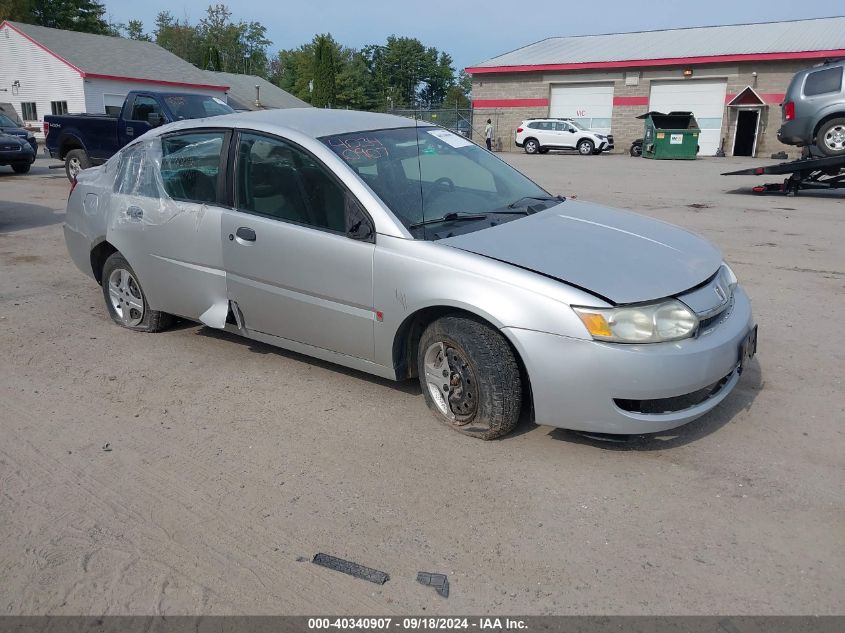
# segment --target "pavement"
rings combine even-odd
[[[719,173],[767,162],[750,158],[660,162],[617,155],[502,155],[551,191],[637,211],[699,232],[719,245],[752,298],[760,328],[759,353],[729,399],[705,417],[672,433],[611,444],[525,421],[510,437],[488,443],[461,436],[433,420],[415,382],[397,384],[189,323],[155,335],[131,333],[110,323],[99,286],[75,269],[64,248],[62,225],[68,182],[41,157],[26,177],[0,170],[0,614],[45,614],[845,614],[845,450],[845,341],[839,324],[845,311],[845,193],[809,193],[793,198],[749,194],[765,177],[721,177]],[[307,562],[319,551],[389,573],[390,580],[379,586]],[[448,574],[449,599],[416,582],[417,571]]]

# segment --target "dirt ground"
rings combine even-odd
[[[0,614],[845,614],[845,426],[845,342],[840,325],[845,309],[845,195],[806,194],[796,198],[752,196],[748,188],[764,179],[717,175],[762,161],[726,159],[663,163],[624,156],[508,155],[506,159],[555,192],[635,210],[698,231],[718,244],[752,297],[760,331],[759,355],[730,398],[707,417],[666,436],[613,444],[586,439],[574,433],[525,423],[510,437],[487,443],[461,436],[438,424],[426,408],[417,383],[397,384],[186,323],[156,336],[129,332],[110,323],[99,287],[74,268],[63,245],[62,222],[68,183],[42,158],[27,177],[0,167]],[[381,587],[303,562],[321,551],[389,572],[390,580]],[[417,571],[447,572],[452,586],[448,601],[415,581]]]

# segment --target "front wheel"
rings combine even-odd
[[[29,172],[31,167],[31,163],[12,163],[12,168],[15,173],[21,174],[25,174]]]
[[[504,436],[516,427],[518,422],[522,404],[522,386],[520,372],[513,352],[504,337],[494,328],[477,320],[457,315],[444,317],[433,322],[424,331],[420,341],[417,360],[420,383],[427,404],[441,422],[464,434],[486,440]]]
[[[73,182],[78,175],[80,171],[89,168],[91,164],[90,160],[85,150],[79,149],[76,149],[69,151],[65,157],[65,167],[66,175],[69,181]]]
[[[538,142],[534,139],[529,139],[524,142],[524,150],[526,154],[536,154],[540,152],[540,146]]]
[[[825,123],[819,130],[817,135],[816,146],[825,156],[834,157],[845,155],[845,118],[835,118]]]
[[[585,139],[580,141],[578,145],[578,150],[581,155],[589,156],[593,154],[595,147],[594,143],[589,140]]]
[[[166,329],[172,322],[172,316],[166,313],[150,309],[135,272],[120,253],[113,253],[105,262],[102,273],[102,289],[109,314],[115,323],[129,329],[145,332],[157,332]]]

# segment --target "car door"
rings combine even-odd
[[[122,143],[126,144],[139,137],[152,128],[148,118],[150,114],[157,114],[163,119],[164,118],[158,101],[152,96],[142,94],[138,94],[134,96],[133,104],[126,104],[124,111],[124,117],[119,119],[118,123],[119,127],[119,136]]]
[[[558,146],[564,148],[574,148],[577,141],[574,127],[568,123],[563,121],[558,121],[556,124],[556,133]]]
[[[112,215],[107,238],[126,258],[137,274],[151,308],[199,321],[213,327],[223,328],[229,308],[220,241],[222,210],[219,201],[224,190],[223,169],[230,133],[224,129],[177,132],[134,145],[122,152],[111,203]]]
[[[347,234],[347,219],[352,209],[363,217],[363,210],[329,170],[305,150],[281,138],[250,132],[241,132],[237,141],[234,176],[235,208],[224,212],[222,230],[223,260],[226,271],[229,298],[236,304],[244,328],[371,361],[374,355],[373,265],[374,243],[372,230],[360,240]]]

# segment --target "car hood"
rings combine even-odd
[[[0,134],[4,134],[21,138],[26,139],[28,134],[26,130],[21,128],[6,128],[0,127]]]
[[[676,226],[633,213],[580,201],[568,200],[542,212],[482,230],[440,240],[438,244],[446,245],[512,264],[572,284],[618,304],[654,300],[679,294],[707,280],[720,268],[722,257],[718,249],[702,238]]]

